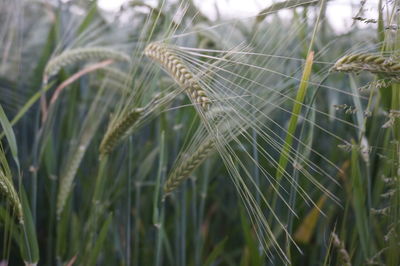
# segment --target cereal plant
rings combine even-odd
[[[57,0],[3,0],[0,4],[0,229],[3,240],[0,246],[0,265],[394,265],[400,265],[400,72],[399,4],[397,0],[293,0],[267,1],[251,14],[223,15],[234,2],[216,0],[212,12],[200,1],[188,0],[122,1],[120,7],[112,11],[103,7],[107,1]],[[341,26],[337,18],[340,14],[345,23]]]

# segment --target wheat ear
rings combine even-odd
[[[215,144],[213,139],[208,139],[193,153],[189,156],[176,168],[172,171],[167,180],[164,186],[164,191],[165,195],[169,194],[177,188],[183,181],[187,179],[190,174],[208,157],[210,153],[214,150]]]
[[[344,56],[336,62],[332,69],[332,70],[336,71],[349,72],[356,72],[367,71],[375,74],[379,74],[384,77],[390,78],[397,81],[400,81],[400,63],[390,60],[384,57],[379,55],[363,54],[354,54],[352,55]]]
[[[23,224],[24,222],[22,208],[18,195],[12,183],[11,178],[11,177],[6,175],[3,171],[4,170],[0,169],[0,194],[4,196],[8,201],[10,204],[12,208],[13,213],[15,214],[20,224]]]
[[[173,50],[166,45],[158,42],[153,42],[155,43],[151,43],[146,47],[144,52],[146,56],[159,63],[174,79],[181,87],[185,89],[190,99],[191,98],[192,102],[200,106],[206,112],[210,107],[211,102],[207,95],[185,63],[175,54]]]
[[[144,111],[144,108],[135,108],[130,111],[113,127],[106,133],[100,145],[99,151],[101,155],[106,155],[110,153],[115,147],[125,134],[138,120],[142,115]]]
[[[62,68],[68,65],[73,64],[79,61],[93,60],[94,59],[98,60],[111,59],[115,61],[122,61],[129,62],[130,60],[129,56],[123,53],[116,51],[112,49],[100,47],[90,47],[86,48],[79,48],[68,50],[53,58],[48,62],[45,68],[44,73],[45,81],[51,76],[55,74]]]

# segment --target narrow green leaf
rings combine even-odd
[[[24,216],[24,220],[23,231],[21,237],[24,239],[20,242],[24,244],[21,247],[21,254],[25,262],[31,265],[36,265],[39,261],[39,248],[37,239],[35,226],[33,222],[32,215],[29,207],[29,203],[25,192],[23,188],[21,188],[20,193],[21,203],[23,211]]]
[[[90,256],[86,265],[96,265],[96,262],[102,248],[105,242],[106,237],[111,223],[112,221],[112,214],[109,214],[106,220],[103,224],[95,244],[91,252]]]
[[[1,105],[0,106],[0,123],[3,129],[4,133],[6,137],[14,160],[17,166],[19,171],[20,166],[19,168],[18,152],[16,140],[14,132],[12,128],[12,126],[5,113]]]
[[[351,155],[351,173],[353,206],[355,213],[356,222],[356,226],[360,240],[361,248],[365,256],[369,256],[370,254],[369,249],[371,245],[370,241],[368,226],[368,219],[366,211],[365,198],[367,194],[364,188],[364,185],[362,181],[362,177],[359,164],[359,149],[353,147]],[[356,144],[353,140],[352,145]]]
[[[314,54],[312,50],[308,55],[306,61],[298,92],[296,96],[296,100],[292,110],[292,114],[289,122],[289,126],[287,132],[284,145],[283,144],[281,155],[279,161],[279,165],[277,169],[276,178],[277,182],[279,182],[283,176],[285,170],[287,165],[290,151],[293,141],[293,136],[295,132],[297,126],[298,118],[307,92],[309,77],[310,79],[312,69]]]
[[[31,97],[24,105],[10,122],[11,126],[14,126],[25,114],[36,102],[40,97],[40,96],[52,87],[53,83],[52,81],[51,83],[47,84],[44,88],[38,91],[34,94]],[[0,135],[0,141],[5,135],[4,129],[3,131]]]
[[[251,233],[254,233],[252,228],[247,219],[246,214],[243,208],[240,208],[240,215],[243,233],[245,238],[246,248],[248,248],[250,259],[251,257],[251,265],[262,265],[262,254],[260,251],[259,246],[257,243],[257,238]]]
[[[84,19],[80,25],[78,29],[78,33],[81,33],[85,31],[92,22],[98,13],[97,4],[98,3],[94,2],[91,7]]]
[[[224,253],[223,252],[225,247],[225,245],[228,239],[228,237],[226,237],[221,241],[214,247],[213,248],[212,252],[209,254],[206,260],[203,265],[207,266],[211,266],[220,255]]]
[[[382,49],[383,49],[385,37],[384,22],[383,17],[383,13],[382,0],[379,0],[378,9],[378,23],[377,32],[379,43],[382,43]]]

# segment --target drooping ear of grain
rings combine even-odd
[[[210,108],[211,102],[206,93],[202,88],[197,80],[193,74],[187,66],[176,54],[173,50],[166,45],[158,42],[154,42],[149,44],[146,48],[144,52],[146,56],[152,59],[160,64],[174,79],[182,88],[186,89],[187,94],[193,103],[201,107],[205,112]]]
[[[384,77],[392,79],[396,81],[400,81],[400,63],[389,59],[384,57],[380,55],[364,54],[355,54],[349,55],[343,57],[336,62],[332,69],[334,71],[349,72],[353,72],[358,73],[362,71],[367,71],[376,74],[378,74]]]
[[[80,61],[96,60],[100,60],[111,59],[115,61],[120,61],[129,62],[130,60],[129,56],[121,52],[119,52],[109,48],[97,47],[89,47],[87,48],[79,48],[68,50],[53,58],[48,62],[46,66],[44,71],[44,75],[45,79],[46,79],[55,74],[62,68]]]
[[[195,150],[196,151],[183,155],[182,158],[174,169],[170,173],[164,187],[164,191],[165,195],[170,194],[188,178],[192,172],[196,169],[214,152],[216,147],[215,136],[213,136],[205,139]],[[206,113],[207,119],[217,127],[227,143],[232,138],[240,133],[246,127],[241,127],[241,130],[237,130],[238,124],[231,121],[235,117],[231,115],[234,113],[234,109],[230,107],[214,106]]]

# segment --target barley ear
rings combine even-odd
[[[209,110],[211,102],[206,93],[202,88],[200,84],[195,77],[183,60],[179,58],[173,50],[165,44],[157,42],[153,42],[155,43],[151,43],[146,47],[144,52],[146,56],[159,63],[169,74],[177,82],[179,86],[186,90],[187,94],[193,103],[201,107],[205,111]]]
[[[145,109],[141,108],[134,108],[125,115],[121,120],[116,123],[116,125],[109,128],[102,141],[99,149],[101,157],[102,156],[109,154],[115,147],[125,134],[138,120],[142,115]]]
[[[380,55],[366,54],[354,54],[352,55],[348,55],[341,58],[336,62],[332,69],[334,71],[349,72],[353,72],[358,73],[362,71],[370,72],[374,74],[378,74],[385,78],[388,78],[400,82],[400,62],[397,62],[384,57]]]

